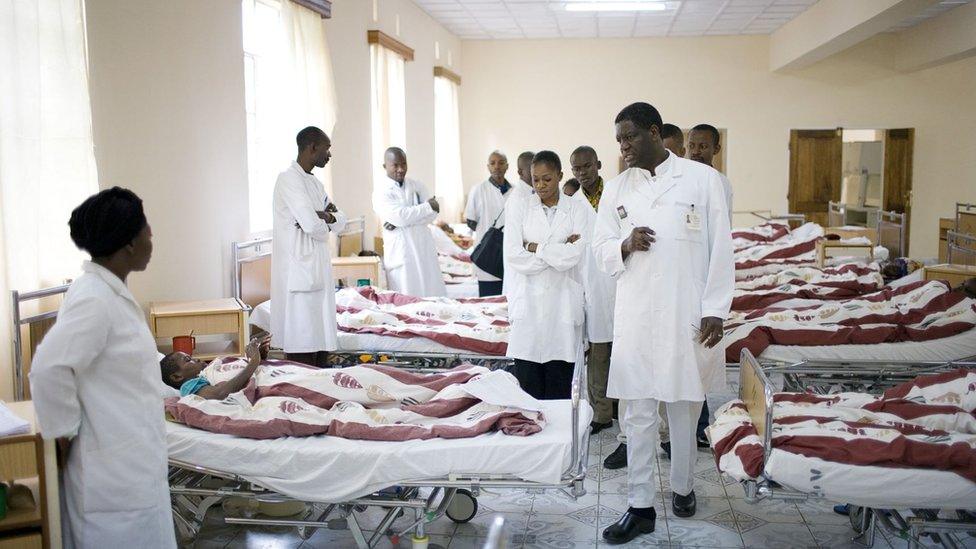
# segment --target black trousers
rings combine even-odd
[[[497,296],[502,294],[503,288],[503,281],[482,281],[478,281],[479,296],[482,297]]]
[[[696,432],[696,436],[700,437],[704,437],[705,429],[709,426],[710,422],[709,417],[709,411],[708,404],[706,399],[703,404],[700,416],[698,422]]]
[[[568,399],[571,395],[571,389],[574,370],[574,363],[562,361],[552,361],[544,363],[536,363],[515,358],[514,373],[524,391],[539,400]]]

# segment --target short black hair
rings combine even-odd
[[[532,165],[539,164],[548,164],[558,171],[562,172],[561,162],[559,157],[554,151],[544,150],[535,154],[532,160]]]
[[[678,138],[683,141],[684,136],[681,129],[677,126],[673,124],[668,123],[664,123],[661,127],[661,139],[674,138]]]
[[[391,154],[391,153],[398,157],[402,157],[406,161],[406,154],[404,150],[399,147],[391,146],[386,149],[384,153],[384,162],[387,155]]]
[[[137,195],[130,190],[118,187],[112,187],[89,197],[80,205],[73,210],[68,222],[71,238],[77,247],[88,252],[93,258],[108,257],[133,241],[147,224],[142,201]]]
[[[713,145],[718,146],[720,142],[720,133],[717,128],[711,125],[702,123],[704,124],[699,124],[693,127],[691,131],[702,131],[707,132],[711,134],[713,138]]]
[[[594,148],[587,145],[583,145],[578,147],[571,153],[571,157],[576,156],[582,154],[591,154],[596,158],[597,154]]]
[[[631,121],[639,128],[645,130],[649,130],[652,126],[656,126],[660,129],[663,124],[661,116],[657,109],[653,106],[644,102],[636,102],[627,106],[619,112],[615,119],[614,123],[617,124],[626,121]]]
[[[527,160],[531,161],[534,157],[535,155],[536,154],[530,151],[524,151],[518,156],[517,161],[519,163],[527,159]]]
[[[299,151],[302,151],[309,147],[328,139],[328,135],[324,131],[317,127],[313,126],[309,126],[299,131],[296,137],[296,141]]]
[[[579,181],[575,178],[571,178],[567,180],[566,180],[563,187],[568,186],[569,186],[573,188],[577,191],[579,190],[581,185],[580,185]]]
[[[179,390],[181,384],[172,380],[172,375],[178,373],[179,369],[176,360],[177,353],[173,352],[164,356],[160,361],[161,373],[164,384]]]

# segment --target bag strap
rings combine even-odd
[[[499,220],[504,213],[505,209],[504,206],[501,212],[500,212],[493,222],[491,226],[493,228],[495,228],[498,220]]]

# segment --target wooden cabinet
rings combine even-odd
[[[925,267],[924,276],[924,280],[946,280],[953,287],[960,285],[967,279],[976,277],[976,266],[945,264],[939,264]]]
[[[238,355],[243,353],[248,341],[249,333],[247,322],[247,315],[249,308],[236,298],[175,302],[154,302],[150,304],[150,326],[161,352],[167,352],[171,347],[172,337],[192,335],[197,338],[196,358],[207,360],[224,355]]]
[[[341,280],[348,286],[356,287],[359,280],[369,280],[368,284],[378,288],[385,288],[385,276],[383,276],[381,258],[374,256],[368,256],[360,257],[336,257],[332,259],[332,273],[335,280]]]
[[[0,437],[0,479],[6,482],[37,479],[39,497],[35,507],[30,509],[8,509],[5,517],[0,520],[0,549],[9,549],[60,547],[60,529],[57,478],[53,442],[43,440],[37,430],[32,401],[3,404],[13,413],[31,423],[31,431],[26,434]]]

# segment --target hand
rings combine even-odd
[[[717,317],[703,317],[700,323],[700,330],[699,343],[710,349],[720,342],[723,336],[723,320]]]
[[[525,249],[531,253],[535,253],[537,250],[538,245],[539,244],[535,243],[526,242],[524,245]]]
[[[646,227],[635,227],[630,234],[623,242],[621,248],[624,253],[632,253],[636,251],[646,251],[650,249],[650,245],[655,242],[654,231]]]
[[[267,333],[259,348],[260,355],[261,361],[267,360],[270,353],[271,343],[271,334]]]
[[[573,243],[577,242],[582,237],[578,234],[572,234],[567,238],[566,243],[572,244]]]
[[[439,213],[440,207],[436,197],[431,197],[427,202],[431,207],[434,211]]]
[[[319,218],[325,221],[329,224],[335,223],[336,220],[334,215],[327,210],[325,211],[317,211],[316,213]]]
[[[252,338],[245,349],[245,355],[249,361],[259,361],[263,359],[267,351],[266,347],[269,347],[270,343],[270,334],[265,334],[265,335]]]
[[[384,229],[392,231],[397,229],[397,227],[389,222],[385,222],[383,225]]]
[[[338,212],[338,208],[335,204],[330,202],[331,203],[328,203],[325,209],[326,212],[333,213]]]

